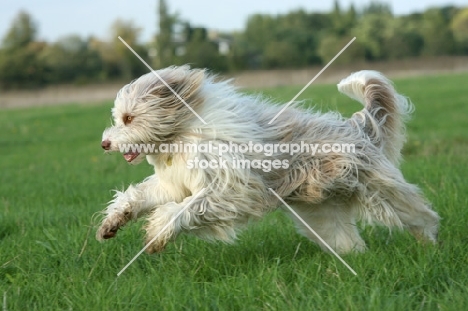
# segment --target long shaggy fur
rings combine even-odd
[[[218,160],[218,154],[209,152],[183,153],[125,154],[125,159],[135,164],[145,158],[155,168],[155,174],[122,192],[117,191],[114,198],[104,212],[105,216],[97,233],[99,240],[114,237],[119,229],[129,221],[142,216],[147,216],[146,233],[148,242],[158,235],[148,248],[149,252],[159,252],[180,233],[187,232],[208,240],[234,241],[238,230],[251,221],[261,218],[281,204],[268,188],[274,189],[336,252],[364,251],[366,247],[357,230],[356,221],[408,229],[417,239],[436,242],[439,218],[417,187],[406,182],[398,168],[401,149],[405,139],[404,123],[412,109],[410,102],[396,92],[389,80],[379,73],[371,71],[356,72],[339,83],[338,87],[341,92],[361,102],[365,108],[347,119],[336,113],[321,113],[290,106],[272,124],[268,123],[282,108],[262,98],[241,93],[228,81],[220,81],[205,71],[182,66],[158,70],[158,74],[206,123],[202,122],[152,72],[121,88],[112,110],[114,125],[104,131],[102,146],[108,151],[118,151],[119,144],[211,143],[215,146],[226,143],[242,144],[249,142],[264,144],[292,143],[325,144],[355,144],[355,153],[298,153],[293,155],[277,153],[269,157],[262,154],[231,152],[220,156],[229,163],[234,159],[273,159],[288,160],[289,168],[266,172],[261,169],[208,168],[204,170],[187,168],[187,161],[195,159]],[[313,234],[291,215],[300,232],[324,248]],[[191,206],[162,231],[189,202]],[[203,188],[207,188],[201,196],[194,198]]]

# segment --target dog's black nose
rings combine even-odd
[[[111,145],[111,142],[109,140],[105,140],[101,142],[101,147],[105,150],[109,150]]]

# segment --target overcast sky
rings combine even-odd
[[[0,37],[4,36],[14,17],[22,9],[31,14],[39,26],[39,38],[43,40],[52,41],[69,34],[78,34],[82,36],[94,35],[102,39],[108,39],[110,24],[117,19],[132,20],[136,26],[141,28],[141,41],[148,41],[157,30],[157,21],[156,10],[157,0],[0,0]],[[167,0],[171,12],[178,12],[180,17],[194,25],[220,30],[239,30],[244,28],[248,16],[255,13],[265,13],[272,14],[285,13],[294,9],[302,8],[308,11],[318,11],[325,12],[330,11],[334,1],[318,0],[194,0]],[[468,6],[468,0],[394,0],[385,2],[390,4],[395,14],[405,14],[417,11],[421,11],[429,7],[449,5]],[[354,3],[357,9],[369,3],[371,0],[340,0],[341,8],[348,8],[350,3]]]

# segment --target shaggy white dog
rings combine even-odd
[[[98,240],[114,237],[119,229],[129,221],[147,214],[146,238],[151,244],[147,249],[149,253],[162,251],[170,240],[185,232],[210,240],[234,241],[238,230],[250,221],[261,218],[268,212],[280,207],[281,203],[269,188],[280,196],[335,250],[340,253],[365,250],[365,244],[358,233],[356,222],[377,223],[388,227],[407,228],[417,239],[436,242],[439,218],[416,186],[406,182],[398,168],[405,130],[404,125],[412,106],[406,98],[396,93],[390,81],[378,72],[363,71],[352,74],[337,86],[341,92],[361,102],[365,107],[347,120],[336,113],[319,113],[294,106],[288,108],[271,123],[282,107],[274,105],[263,98],[240,93],[227,81],[222,81],[204,71],[183,66],[168,68],[147,74],[125,86],[118,93],[112,113],[115,124],[103,132],[102,147],[107,151],[120,151],[123,144],[149,144],[155,146],[156,151],[151,153],[135,150],[123,153],[127,162],[138,163],[145,157],[155,170],[155,174],[122,192],[117,191],[114,198],[104,212],[105,216],[97,233]],[[283,152],[276,150],[268,155],[250,150],[230,150],[221,154],[215,150],[227,144],[239,145],[248,143],[255,144],[354,144],[355,152]],[[211,144],[212,149],[193,152],[155,152],[162,146],[168,144]],[[239,168],[232,163],[240,159],[251,162],[278,160],[282,165],[273,169],[255,166]],[[300,232],[326,249],[316,237],[297,219],[292,216]],[[193,163],[203,160],[228,164],[203,168],[193,167]]]

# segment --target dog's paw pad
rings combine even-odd
[[[120,227],[124,225],[124,224],[119,217],[118,219],[108,220],[104,222],[98,230],[96,234],[96,238],[100,241],[108,239],[115,237]]]
[[[105,239],[109,239],[115,237],[117,233],[118,229],[119,228],[115,226],[108,230],[104,232],[103,231],[102,238]]]

